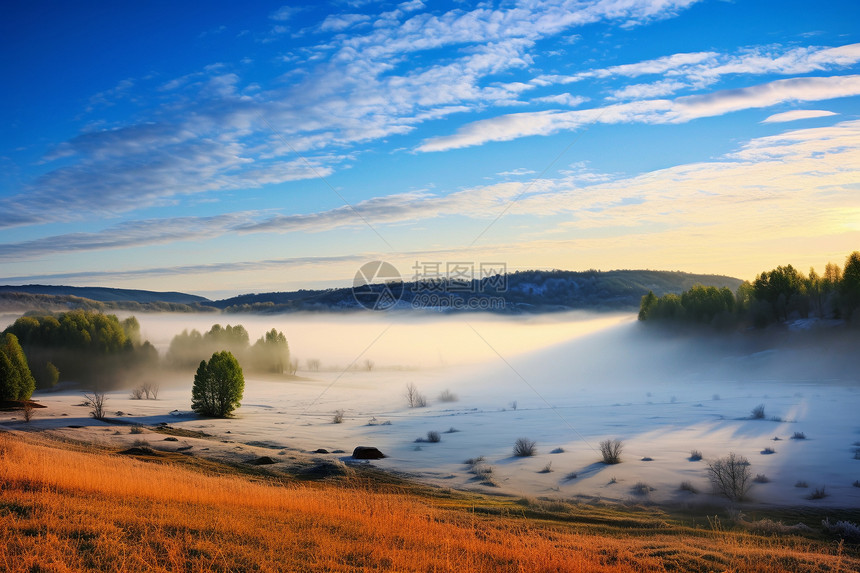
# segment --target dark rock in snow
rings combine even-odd
[[[368,460],[375,459],[380,459],[386,457],[382,452],[375,447],[361,446],[357,446],[353,452],[352,457],[356,459],[364,459]]]

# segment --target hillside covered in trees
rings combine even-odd
[[[432,303],[440,294],[447,305],[446,309],[488,310],[499,313],[540,313],[582,309],[595,310],[636,310],[642,295],[650,290],[658,294],[679,293],[698,283],[716,284],[734,289],[741,283],[740,279],[717,275],[703,275],[669,271],[631,270],[597,271],[528,270],[467,281],[443,280],[431,282],[412,281],[403,283],[402,295],[394,310],[438,310]],[[353,296],[352,288],[306,290],[278,293],[248,294],[210,303],[228,313],[252,312],[269,313],[304,311],[345,311],[362,309]],[[485,304],[492,299],[503,304]]]
[[[430,282],[408,281],[402,284],[402,295],[394,310],[439,309],[426,301],[430,295],[444,294],[447,309],[487,310],[499,313],[537,313],[580,309],[599,310],[637,310],[642,295],[650,291],[659,296],[670,293],[678,294],[698,283],[722,286],[735,290],[742,281],[728,276],[694,274],[671,271],[629,270],[598,271],[526,270],[467,281],[446,280]],[[192,295],[134,290],[85,288],[38,285],[0,286],[0,309],[15,312],[30,310],[63,311],[78,309],[97,311],[263,313],[360,311],[364,308],[356,301],[351,287],[248,294],[214,301]],[[500,304],[485,304],[491,299]]]
[[[812,269],[806,275],[789,265],[762,272],[753,282],[744,281],[733,291],[725,287],[696,285],[679,295],[672,293],[659,296],[651,292],[641,298],[639,320],[648,321],[699,323],[725,327],[746,324],[761,328],[770,324],[795,319],[817,318],[822,319],[842,319],[852,324],[860,324],[860,252],[855,251],[847,257],[843,269],[831,262],[826,263],[823,276]]]

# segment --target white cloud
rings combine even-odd
[[[209,217],[181,217],[169,219],[157,219],[129,221],[98,232],[83,232],[44,237],[37,239],[15,243],[0,244],[0,262],[16,262],[52,255],[173,243],[186,240],[200,240],[217,237],[229,232],[240,224],[247,223],[253,216],[249,213],[231,213]]]
[[[794,75],[830,70],[852,66],[860,62],[860,43],[834,47],[802,47],[786,50],[779,46],[746,49],[736,54],[723,54],[716,52],[680,53],[649,60],[584,71],[571,75],[542,75],[530,80],[536,85],[568,84],[590,79],[633,78],[648,75],[663,76],[659,81],[628,86],[614,90],[610,95],[610,99],[630,99],[668,95],[685,88],[701,89],[713,85],[725,76],[736,75],[763,75],[767,74]]]
[[[269,16],[270,19],[281,22],[289,20],[294,15],[298,12],[298,8],[289,5],[285,5],[272,12]]]
[[[518,168],[511,170],[497,173],[498,176],[505,177],[517,177],[529,175],[536,174],[536,171],[523,168]]]
[[[610,259],[616,266],[634,268],[672,266],[707,271],[736,267],[746,257],[753,271],[772,259],[774,264],[811,260],[811,264],[823,265],[821,251],[846,253],[860,236],[856,223],[860,207],[856,186],[860,176],[860,121],[850,121],[823,128],[803,129],[751,140],[734,153],[719,160],[687,164],[608,181],[602,176],[589,176],[586,165],[574,164],[571,172],[557,179],[537,181],[525,196],[513,203],[525,187],[520,183],[508,182],[476,187],[444,195],[416,193],[374,198],[355,206],[365,218],[377,224],[402,223],[420,224],[424,220],[452,215],[486,221],[508,206],[521,225],[524,215],[539,218],[524,231],[501,221],[486,241],[501,240],[492,246],[493,254],[503,253],[510,264],[588,267]],[[262,218],[255,214],[235,214],[233,218],[184,218],[171,220],[131,222],[108,229],[103,240],[93,235],[65,235],[40,244],[24,243],[1,252],[5,260],[36,254],[53,245],[70,244],[67,253],[95,248],[114,248],[150,235],[168,241],[174,232],[181,241],[196,231],[206,238],[219,233],[322,231],[360,225],[346,207],[304,215],[280,215]],[[129,275],[188,275],[261,269],[278,261],[250,261],[130,270]],[[50,275],[53,279],[98,276],[124,276],[126,271]],[[325,258],[286,259],[293,264],[326,263]],[[354,252],[336,258],[351,262],[362,258]],[[561,260],[565,253],[577,253],[578,260]],[[11,277],[15,281],[34,277]]]
[[[569,93],[563,93],[555,95],[533,98],[531,101],[539,103],[555,103],[570,107],[576,107],[585,102],[589,101],[589,98],[584,96],[575,96]]]
[[[606,106],[602,108],[564,112],[532,112],[504,115],[471,123],[459,128],[455,134],[427,139],[418,147],[418,151],[441,151],[471,146],[496,141],[507,141],[531,135],[548,135],[594,123],[680,123],[700,118],[716,116],[740,110],[766,107],[786,102],[816,101],[860,95],[860,75],[792,78],[740,89],[719,91],[708,94],[680,97],[674,100],[644,100]]]
[[[369,16],[362,14],[330,14],[322,23],[319,29],[323,32],[340,32],[356,25],[370,20]]]
[[[762,121],[762,123],[772,123],[787,122],[799,120],[832,116],[837,115],[836,113],[824,110],[791,110],[793,111],[784,112],[771,115]]]
[[[785,102],[796,102],[816,101],[860,95],[860,74],[847,76],[811,77],[786,79],[741,89],[720,91],[704,95],[687,96],[676,99],[670,116],[674,116],[670,121],[681,122],[697,118],[720,115],[739,110],[766,107]]]
[[[537,42],[552,35],[569,34],[574,27],[605,20],[613,24],[642,23],[673,16],[692,4],[692,0],[537,0],[495,7],[485,4],[447,11],[423,12],[421,1],[406,2],[375,24],[332,36],[319,44],[294,48],[289,74],[267,85],[255,76],[254,86],[227,62],[173,79],[163,79],[152,100],[168,102],[161,107],[141,111],[138,123],[89,132],[58,146],[45,159],[64,161],[20,189],[17,196],[0,200],[0,226],[79,219],[93,213],[119,213],[164,204],[187,194],[213,193],[329,174],[366,142],[411,132],[422,123],[469,111],[525,104],[523,93],[556,80],[544,79],[526,83],[514,81],[510,73],[536,66],[531,54]],[[515,114],[466,125],[456,135],[426,141],[421,150],[444,149],[576,128],[593,122],[667,121],[675,103],[668,100],[646,100],[597,109]],[[577,79],[678,73],[678,82],[689,82],[726,61],[710,52],[671,55],[643,62],[587,72]],[[849,65],[858,58],[856,45],[812,50],[791,57],[804,66]],[[577,106],[582,96],[559,94],[535,98],[531,103]],[[297,10],[288,4],[269,14],[275,25],[291,24]],[[328,20],[332,30],[364,17],[346,14]],[[619,93],[634,98],[648,97],[642,84]],[[418,52],[440,49],[445,55],[411,58]],[[314,169],[295,157],[295,151],[307,156]],[[52,210],[39,207],[50,196]],[[699,72],[683,75],[698,65]]]
[[[645,84],[637,84],[629,85],[613,91],[608,99],[613,100],[623,100],[642,99],[658,97],[670,95],[686,87],[684,83],[672,80],[661,80],[661,81]]]

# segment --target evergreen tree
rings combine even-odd
[[[240,405],[244,389],[244,379],[241,367],[233,354],[228,351],[221,351],[213,354],[208,363],[202,360],[194,377],[192,392],[192,409],[201,415],[219,417],[226,417]]]

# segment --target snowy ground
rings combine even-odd
[[[417,324],[385,317],[366,322],[352,318],[238,318],[256,336],[271,325],[286,331],[294,352],[322,360],[324,371],[300,371],[301,381],[248,377],[242,407],[228,420],[201,419],[190,412],[190,378],[174,386],[164,379],[158,400],[131,400],[127,391],[110,393],[107,405],[109,416],[150,426],[161,422],[214,435],[210,445],[196,439],[164,444],[160,434],[123,435],[122,440],[143,439],[161,447],[209,447],[213,455],[246,457],[265,445],[289,451],[344,450],[328,457],[345,459],[356,445],[373,445],[389,456],[373,464],[443,486],[523,495],[568,498],[583,496],[615,500],[712,502],[705,461],[734,452],[750,459],[752,475],[763,474],[771,481],[754,484],[749,495],[756,504],[860,507],[860,460],[854,457],[860,446],[860,385],[847,366],[856,356],[832,347],[759,342],[760,348],[718,338],[704,340],[656,335],[627,315],[569,315],[545,320],[440,317]],[[113,432],[87,418],[80,392],[55,392],[33,396],[47,406],[30,425],[108,442]],[[204,317],[201,324],[180,324],[182,317],[140,317],[145,333],[163,350],[170,337],[187,325],[206,330],[217,317]],[[599,441],[618,438],[623,441],[622,464],[600,464]],[[481,455],[492,469],[496,487],[481,485],[464,461]],[[537,456],[526,458],[512,457],[513,443],[522,436],[537,441]],[[403,395],[409,382],[429,399],[427,408],[409,408]],[[23,429],[19,414],[2,412],[0,427]],[[376,366],[371,372],[346,367],[372,356]],[[416,442],[430,431],[440,432],[439,443]],[[753,407],[765,406],[766,420],[749,419]],[[447,389],[458,397],[454,402],[439,401],[438,394]],[[807,500],[812,491],[825,487],[827,498]],[[678,490],[681,481],[689,481],[700,494]],[[701,450],[706,460],[690,461],[690,450]],[[344,423],[332,424],[333,413],[342,408]],[[791,439],[795,432],[804,432],[805,440]]]

